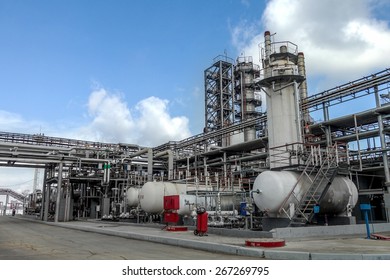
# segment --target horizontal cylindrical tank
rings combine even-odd
[[[220,210],[227,210],[238,209],[241,201],[241,197],[237,197],[232,194],[221,194],[220,196],[200,195],[195,195],[196,190],[203,191],[212,191],[212,188],[201,185],[198,186],[167,182],[148,182],[141,187],[138,197],[140,207],[147,213],[161,213],[164,209],[164,196],[179,195],[179,206],[178,213],[181,215],[190,215],[193,210],[198,206],[209,208],[217,208]],[[128,201],[135,202],[136,201],[135,196],[137,191],[134,190],[128,191]],[[188,194],[189,191],[192,194]]]
[[[162,212],[164,208],[163,203],[163,197],[166,196],[173,195],[186,194],[186,184],[176,184],[168,182],[148,182],[143,185],[139,194],[139,200],[141,208],[148,213],[158,213]]]
[[[128,206],[132,207],[136,207],[137,206],[139,201],[137,200],[139,199],[138,197],[141,189],[139,188],[131,187],[127,189],[126,194],[127,198],[127,202]]]
[[[251,141],[256,139],[256,132],[255,128],[245,128],[244,133],[244,137],[245,141]]]
[[[300,174],[292,171],[266,171],[257,176],[254,183],[253,190],[253,198],[256,205],[261,211],[266,211],[270,217],[284,216],[279,213],[279,209],[284,201],[290,193],[297,181]],[[336,176],[328,190],[320,205],[321,213],[334,214],[340,214],[346,210],[348,206],[353,207],[356,205],[358,196],[357,189],[354,183],[346,177]],[[310,186],[309,180],[303,180],[298,183],[294,191],[296,197],[300,200]],[[296,200],[291,199],[286,203],[296,203]]]
[[[180,196],[179,194],[179,208],[177,212],[180,215],[191,215],[191,214],[194,210],[197,200],[196,196],[194,195],[185,195],[181,194]]]

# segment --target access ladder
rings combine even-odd
[[[305,166],[301,174],[298,178],[290,193],[283,202],[278,213],[284,213],[290,220],[289,226],[303,226],[311,221],[314,215],[314,207],[319,204],[327,192],[334,179],[338,172],[337,152],[335,147],[328,147],[325,152],[322,152],[318,146],[318,149],[312,149],[311,153],[306,161]],[[302,188],[298,188],[299,185],[305,185],[310,184],[306,191],[302,194]]]

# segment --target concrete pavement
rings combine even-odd
[[[390,260],[390,241],[366,239],[365,225],[353,225],[274,229],[270,232],[258,232],[238,230],[226,230],[209,228],[208,236],[197,236],[193,234],[193,228],[189,228],[189,231],[179,232],[165,231],[163,225],[149,224],[135,224],[123,222],[111,222],[96,220],[76,221],[62,223],[46,222],[44,223],[55,226],[127,238],[154,242],[177,246],[214,252],[231,254],[239,256],[246,256],[269,259],[308,260],[344,259],[349,260],[371,260],[375,259]],[[245,247],[245,241],[254,238],[283,238],[287,244],[283,247],[275,248]],[[390,224],[374,224],[374,232],[390,236]]]

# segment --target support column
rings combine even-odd
[[[153,180],[153,151],[152,149],[148,149],[147,155],[148,157],[148,182],[154,181]]]
[[[46,191],[44,195],[43,215],[43,221],[48,221],[48,216],[50,200],[50,185],[49,185],[45,183],[44,189],[45,187]]]
[[[382,151],[383,150],[382,154],[383,158],[383,163],[385,178],[385,185],[387,189],[387,192],[390,193],[390,173],[389,169],[388,158],[386,148],[385,134],[383,132],[383,128],[384,130],[383,124],[382,115],[378,113],[378,124],[381,147]],[[379,93],[377,84],[374,88],[375,93],[376,105],[377,108],[381,107]]]
[[[205,185],[208,186],[209,184],[209,179],[207,165],[207,157],[204,157],[203,159],[204,171],[205,181]]]
[[[228,187],[227,182],[227,164],[226,159],[227,161],[226,152],[224,152],[223,155],[223,168],[224,184],[223,182],[224,186],[223,186],[224,188]]]
[[[296,116],[296,126],[298,131],[297,132],[297,139],[299,143],[302,143],[303,136],[302,129],[301,113],[300,106],[300,94],[298,89],[298,85],[296,81],[294,80],[293,84],[294,90]]]
[[[170,149],[168,152],[168,180],[172,180],[173,178],[173,153]]]
[[[71,189],[70,191],[71,186],[69,182],[69,180],[66,185],[65,192],[66,192],[65,207],[65,211],[64,222],[68,222],[70,218],[71,202]]]
[[[49,191],[46,184],[47,174],[47,164],[44,170],[44,175],[42,189],[42,199],[40,213],[40,220],[44,220],[44,213],[47,213],[48,211],[48,205],[46,208],[46,202],[47,200],[46,193],[50,191],[50,189]],[[44,221],[47,221],[47,216],[46,214],[46,220]]]
[[[326,144],[328,146],[332,146],[331,130],[329,126],[325,126]],[[324,121],[329,121],[329,112],[328,107],[324,102],[323,105],[323,111]]]
[[[6,198],[6,202],[4,207],[3,216],[6,216],[6,213],[9,201],[9,196],[7,193]]]
[[[57,188],[56,208],[55,211],[55,220],[54,220],[57,224],[59,217],[59,212],[60,206],[61,194],[62,176],[63,166],[63,162],[60,162],[59,165],[58,175]]]

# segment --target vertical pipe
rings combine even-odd
[[[222,61],[219,61],[219,90],[220,90],[219,94],[220,104],[219,103],[220,109],[219,107],[220,113],[220,127],[217,129],[220,129],[224,127],[225,126],[224,119],[224,102],[223,83],[223,68]],[[223,143],[222,146],[224,146]]]
[[[60,162],[59,165],[58,175],[57,190],[56,206],[55,211],[55,222],[57,223],[59,220],[59,212],[60,206],[61,194],[62,176],[63,166],[63,162]]]
[[[45,167],[44,171],[44,175],[42,188],[43,192],[42,193],[42,197],[40,213],[40,220],[43,220],[43,216],[46,211],[47,213],[47,209],[45,209],[46,197],[46,192],[48,191],[46,185],[47,171],[47,167]]]
[[[244,96],[244,83],[242,71],[240,71],[240,89],[241,101],[240,99],[241,105],[241,122],[243,122],[246,118],[246,110],[245,105],[244,98],[246,98],[246,96]]]
[[[359,171],[362,171],[363,170],[362,167],[361,148],[360,150],[360,141],[357,125],[357,119],[355,113],[354,115],[354,119],[355,131],[357,143],[358,151],[359,162],[360,168],[359,166]]]
[[[110,162],[107,162],[107,184],[109,184],[110,180],[110,172],[111,166]]]
[[[297,61],[298,67],[298,72],[301,76],[305,77],[305,79],[300,86],[300,97],[301,99],[305,99],[307,96],[307,89],[306,74],[304,52],[299,52],[298,55],[298,63]]]
[[[294,90],[295,104],[296,123],[297,131],[297,140],[300,144],[302,141],[302,136],[301,116],[301,112],[299,106],[300,97],[299,94],[297,83],[295,80],[293,83]]]
[[[103,165],[103,183],[106,184],[107,180],[107,167],[105,163]]]
[[[203,160],[204,169],[205,179],[205,185],[208,186],[209,184],[209,177],[207,167],[207,157],[204,157]]]
[[[380,114],[379,113],[377,118],[378,120],[379,135],[380,137],[381,149],[383,150],[382,154],[383,158],[383,162],[385,178],[385,185],[387,189],[387,193],[388,191],[390,194],[390,173],[389,169],[388,158],[386,148],[385,134],[383,132],[384,127],[383,124],[382,115]],[[378,86],[376,85],[375,84],[374,89],[376,102],[376,106],[377,108],[381,107],[379,95]]]
[[[226,187],[227,179],[227,171],[226,156],[226,152],[224,152],[223,155],[223,163],[224,179],[224,187]]]
[[[44,211],[43,216],[43,221],[48,221],[48,215],[50,203],[50,193],[51,189],[49,184],[45,183],[46,192],[45,195],[45,199],[43,211]]]
[[[168,155],[168,180],[172,180],[173,178],[173,154],[172,150],[169,150],[167,151]]]
[[[204,127],[204,131],[205,133],[208,132],[208,122],[209,118],[208,113],[208,108],[207,104],[208,98],[208,77],[207,79],[209,69],[208,69],[204,71],[204,92],[205,92],[204,96],[205,98],[204,103],[205,105],[204,110],[205,116],[204,118],[205,122]]]
[[[148,155],[147,153],[148,157],[148,182],[150,182],[154,179],[152,178],[153,176],[153,151],[152,149],[148,149]]]
[[[7,193],[6,198],[6,202],[4,208],[3,216],[6,216],[6,213],[9,201],[9,196]]]
[[[370,239],[371,237],[369,222],[368,213],[369,210],[364,210],[364,216],[366,228],[367,235],[366,239]]]
[[[307,97],[307,83],[306,74],[304,52],[299,52],[298,55],[298,63],[297,61],[298,67],[298,74],[306,78],[304,80],[301,84],[300,87],[300,99],[301,105],[304,105],[304,103]],[[302,111],[303,120],[307,123],[309,122],[309,115],[307,109],[306,109]]]
[[[70,214],[71,206],[70,204],[71,200],[71,189],[70,191],[71,186],[68,180],[68,184],[66,186],[66,192],[65,209],[65,216],[64,221],[67,222],[68,222],[70,218]]]
[[[186,179],[188,179],[190,171],[189,169],[190,161],[189,162],[190,158],[188,156],[187,159],[187,164],[186,175]]]
[[[330,128],[329,126],[325,126],[326,146],[330,146],[332,145],[332,141]],[[324,121],[328,121],[329,119],[329,112],[328,107],[325,102],[324,104],[323,102],[323,111]]]
[[[264,35],[265,41],[265,59],[269,59],[269,58],[271,54],[271,36],[270,31],[265,31]]]

